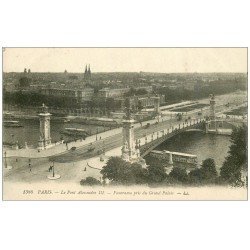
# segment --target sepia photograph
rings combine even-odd
[[[1,139],[1,155],[0,248],[6,250],[94,249],[123,250],[155,250],[167,248],[171,250],[222,250],[249,249],[250,206],[248,180],[248,120],[248,76],[249,68],[248,57],[250,40],[249,31],[249,1],[220,1],[178,0],[138,1],[92,0],[60,1],[4,0],[0,2],[1,102]]]
[[[248,171],[247,156],[247,115],[248,111],[247,92],[248,71],[247,66],[247,47],[190,48],[138,48],[105,47],[93,48],[50,48],[42,47],[26,48],[3,47],[2,122],[3,200],[247,200]]]

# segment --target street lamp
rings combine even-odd
[[[98,139],[98,127],[96,130],[96,142]]]
[[[5,169],[7,170],[11,170],[12,168],[12,166],[8,165],[7,162],[7,157],[6,156],[7,154],[5,150],[4,155],[4,161]]]
[[[51,180],[59,179],[61,176],[60,175],[55,173],[54,161],[53,160],[52,171],[52,175],[48,175],[47,178]]]
[[[100,158],[100,161],[104,161],[105,151],[105,142],[103,139],[103,145],[102,154]]]
[[[29,164],[28,164],[30,172],[31,172],[32,168],[31,170],[31,159],[29,158],[28,162],[29,160]]]
[[[103,140],[103,153],[105,156],[105,140]]]

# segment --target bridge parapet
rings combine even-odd
[[[158,131],[158,136],[154,139],[153,133],[152,135],[151,133],[151,137],[149,140],[147,135],[145,138],[145,142],[144,145],[140,146],[140,153],[142,157],[146,156],[146,155],[159,145],[170,138],[185,131],[192,130],[190,129],[195,129],[204,130],[205,128],[205,119],[198,119],[185,123],[186,122],[183,123],[178,125],[177,128],[173,128],[167,129],[167,130],[166,134],[164,129],[164,131]]]

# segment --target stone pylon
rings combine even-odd
[[[48,111],[48,107],[46,107],[43,103],[41,110],[42,111],[38,114],[40,123],[40,137],[38,143],[38,148],[39,150],[43,150],[47,148],[50,144],[51,146],[50,128],[50,118],[51,114]]]
[[[215,96],[212,94],[210,94],[210,115],[209,116],[210,120],[215,120],[215,102],[216,104],[215,100]]]
[[[123,138],[122,157],[123,159],[132,163],[134,162],[138,162],[140,158],[140,154],[138,142],[137,143],[135,142],[134,129],[134,122],[135,122],[131,115],[130,101],[129,97],[127,100],[126,98],[126,106],[125,111],[126,109],[126,115],[124,120],[123,121],[123,134],[122,132]]]

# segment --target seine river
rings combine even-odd
[[[12,127],[4,127],[3,130],[3,141],[9,143],[13,143],[17,141],[20,143],[18,144],[24,145],[26,141],[28,145],[30,145],[37,146],[39,137],[39,120],[19,120],[21,125],[23,125],[23,127],[16,128]],[[95,134],[98,128],[99,133],[105,129],[107,130],[109,128],[100,127],[91,125],[84,125],[77,123],[69,122],[71,123],[63,123],[58,121],[52,120],[51,121],[51,134],[52,142],[55,142],[60,140],[61,136],[66,137],[66,136],[61,134],[60,132],[64,130],[66,128],[79,128],[84,129],[89,133],[93,134],[94,132]]]
[[[219,169],[223,163],[228,151],[231,144],[230,140],[230,136],[220,135],[209,134],[205,134],[200,132],[186,132],[188,133],[183,133],[170,139],[156,148],[156,150],[166,150],[178,152],[188,153],[192,154],[197,155],[198,161],[199,163],[208,158],[213,158],[218,168]]]

